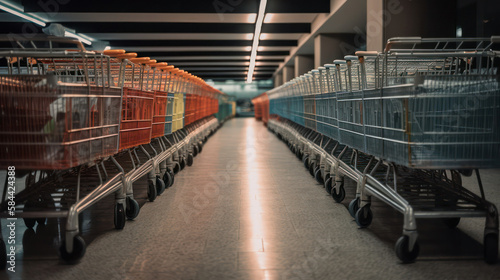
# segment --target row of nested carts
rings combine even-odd
[[[338,203],[342,202],[346,194],[343,178],[348,177],[356,182],[355,197],[348,205],[349,212],[359,227],[367,227],[372,223],[371,198],[375,197],[402,213],[404,217],[402,236],[396,241],[395,252],[404,263],[414,261],[419,253],[416,218],[438,218],[451,228],[456,227],[462,217],[485,217],[484,244],[484,258],[489,263],[497,262],[499,225],[497,207],[486,200],[480,176],[479,169],[500,167],[500,91],[498,66],[500,55],[498,49],[499,37],[486,38],[453,39],[394,38],[389,40],[383,52],[360,51],[313,70],[253,99],[256,114],[279,138],[284,140],[315,178]],[[463,187],[462,176],[475,176],[478,187]],[[480,194],[476,195],[472,190],[478,190]]]
[[[228,96],[210,86],[201,79],[171,65],[121,50],[87,51],[80,42],[66,38],[44,37],[23,38],[12,36],[0,38],[0,57],[2,65],[0,79],[0,168],[7,173],[3,183],[0,218],[23,218],[28,232],[45,224],[47,218],[66,218],[65,236],[61,242],[60,255],[66,261],[73,262],[84,256],[86,245],[80,235],[79,214],[108,195],[114,195],[114,226],[122,230],[127,220],[138,217],[140,207],[134,196],[133,184],[141,178],[147,178],[147,198],[152,201],[174,183],[175,174],[193,163],[193,158],[202,151],[202,146],[223,122],[234,114],[231,101]],[[0,240],[0,267],[4,268],[7,260],[4,240]]]

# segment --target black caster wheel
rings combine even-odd
[[[173,186],[173,185],[175,181],[175,175],[173,171],[169,168],[167,168],[167,172],[169,173],[171,181],[170,180],[170,184],[169,187]]]
[[[26,254],[30,252],[33,244],[36,244],[36,235],[35,230],[31,228],[27,228],[24,233],[23,235],[22,242],[24,250],[24,251]]]
[[[453,229],[457,227],[460,222],[460,217],[456,217],[458,218],[447,218],[443,219],[443,223],[449,227],[451,229]]]
[[[198,153],[201,153],[202,152],[203,144],[202,143],[198,143]]]
[[[331,195],[334,200],[338,203],[341,203],[345,198],[346,193],[345,192],[344,184],[343,182],[338,186],[332,187],[331,191]],[[337,184],[335,183],[334,183],[335,185]]]
[[[180,170],[184,170],[184,169],[186,166],[186,160],[184,156],[182,158],[181,156],[180,163]]]
[[[192,166],[194,162],[194,158],[192,154],[189,154],[187,157],[187,166]]]
[[[115,229],[119,229],[120,230],[124,228],[126,219],[126,215],[125,210],[123,206],[123,204],[117,203],[115,204],[114,215],[114,223]]]
[[[323,187],[325,187],[325,182],[331,177],[329,173],[326,173],[323,179],[323,185],[322,183]]]
[[[173,170],[174,174],[177,174],[181,169],[179,162],[174,162],[174,166]]]
[[[170,187],[172,183],[172,179],[171,175],[169,171],[165,171],[165,172],[163,176],[163,180],[165,184],[165,187],[168,188]]]
[[[62,241],[62,244],[60,248],[60,255],[63,260],[69,263],[74,263],[81,259],[84,255],[86,250],[86,246],[85,242],[81,236],[75,236],[73,242],[73,249],[71,253],[68,253],[65,240]]]
[[[358,226],[362,228],[367,227],[371,224],[373,218],[373,214],[371,210],[369,205],[365,205],[359,209],[358,210],[355,215],[355,219]]]
[[[418,256],[420,248],[418,242],[415,242],[414,246],[412,251],[409,251],[408,247],[409,243],[409,237],[405,235],[405,236],[400,237],[397,241],[395,247],[396,254],[399,259],[404,263],[410,263],[414,261]]]
[[[315,178],[318,183],[322,185],[324,185],[324,180],[321,172],[321,168],[320,167],[316,167],[315,172]]]
[[[165,182],[158,176],[156,178],[156,187],[157,195],[161,195],[165,190],[166,186]]]
[[[198,154],[198,146],[195,144],[192,149],[193,149],[193,157],[196,157]]]
[[[5,269],[7,264],[7,254],[5,242],[4,243],[3,239],[0,239],[0,271]]]
[[[155,201],[155,200],[157,196],[157,191],[155,185],[151,182],[149,182],[148,187],[148,200],[151,202]]]
[[[310,174],[313,178],[315,175],[315,173],[314,173],[317,166],[316,165],[314,162],[311,162],[308,168]]]
[[[497,263],[498,257],[498,233],[489,233],[484,236],[483,246],[484,248],[484,255],[485,261],[489,264],[493,264]]]
[[[351,216],[354,218],[357,211],[358,211],[359,207],[359,197],[354,199],[349,203],[348,210]]]
[[[138,202],[134,199],[130,197],[127,197],[126,200],[126,205],[127,205],[125,213],[127,218],[127,219],[131,220],[135,219],[138,215],[140,211],[140,207]]]
[[[331,194],[332,187],[333,183],[333,179],[334,178],[331,177],[327,178],[327,179],[324,184],[325,189],[328,194]]]
[[[33,218],[23,218],[25,224],[27,228],[34,228],[35,224],[36,226],[37,219]],[[28,200],[25,204],[24,208],[23,212],[24,211],[35,208],[35,202],[30,200]]]
[[[308,169],[309,167],[309,160],[307,155],[303,157],[302,160],[303,163],[305,168]]]

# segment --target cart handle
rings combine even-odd
[[[105,50],[104,49],[103,54],[106,55],[113,57],[117,57],[117,56],[125,54],[126,51],[122,49],[114,49],[112,50]]]
[[[137,53],[124,53],[126,54],[117,55],[116,58],[121,59],[129,59],[129,60],[137,57]]]
[[[375,51],[357,51],[356,50],[355,55],[359,57],[364,56],[375,56],[379,55],[379,52]]]
[[[388,39],[384,52],[389,52],[394,44],[409,44],[432,43],[452,43],[475,42],[483,42],[500,43],[500,36],[492,36],[488,38],[487,37],[481,38],[432,38],[410,37],[397,37]]]

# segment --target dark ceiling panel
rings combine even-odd
[[[64,22],[63,25],[69,28],[77,30],[80,33],[135,33],[139,32],[156,33],[254,33],[255,29],[255,24],[237,23],[152,23],[148,22],[144,23],[100,22]],[[280,23],[278,24],[264,24],[262,28],[262,33],[310,33],[310,23]]]
[[[93,0],[79,1],[60,1],[65,4],[60,4],[56,1],[22,0],[26,12],[44,12],[48,8],[53,12],[141,12],[145,13],[149,12],[162,13],[218,13],[222,14],[227,13],[257,13],[260,1],[256,0],[194,0],[172,1],[143,0],[139,2],[131,0],[123,0],[118,2],[112,1]],[[330,0],[317,0],[313,1],[295,0],[268,0],[266,12],[271,13],[330,13]],[[58,3],[56,11],[54,6],[44,5],[44,3]]]
[[[59,1],[68,3],[60,4],[56,1],[23,0],[23,4],[25,8],[25,12],[44,12],[47,8],[42,3],[56,3],[58,7],[56,12],[114,12],[171,13],[257,13],[259,1],[257,0],[193,0],[171,1],[145,0],[137,1],[133,0],[111,1],[94,0],[78,1]],[[54,10],[54,6],[49,6],[48,9]]]
[[[262,27],[262,33],[310,33],[311,31],[310,24],[308,23],[277,23],[273,24],[263,24]]]
[[[146,23],[139,23],[106,22],[64,22],[63,25],[76,30],[80,33],[136,33],[140,32],[155,33],[254,33],[255,29],[255,24],[235,23],[228,24],[226,23]]]
[[[266,12],[269,13],[330,13],[330,0],[316,0],[312,1],[296,0],[268,0]]]

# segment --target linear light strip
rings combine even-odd
[[[261,0],[260,2],[259,11],[256,23],[255,31],[253,39],[252,49],[250,59],[250,64],[246,83],[251,83],[252,81],[256,63],[257,52],[259,45],[259,41],[262,28],[262,26],[265,16],[265,12],[267,4],[267,0]]]
[[[88,45],[91,45],[92,43],[91,41],[83,37],[82,34],[77,34],[67,31],[65,31],[65,37],[69,37],[77,39],[82,42]]]
[[[24,13],[24,9],[14,4],[4,0],[0,0],[0,9],[12,14],[20,17],[27,20],[39,25],[45,28],[47,20],[39,16],[29,13]],[[94,39],[90,37],[83,34],[77,34],[73,32],[66,30],[65,33],[65,37],[70,37],[75,38],[88,45],[92,45],[92,41],[94,41]]]
[[[44,27],[46,26],[46,23],[32,15],[24,13],[23,11],[7,2],[1,1],[0,4],[0,9],[15,15],[32,22],[41,26]]]

